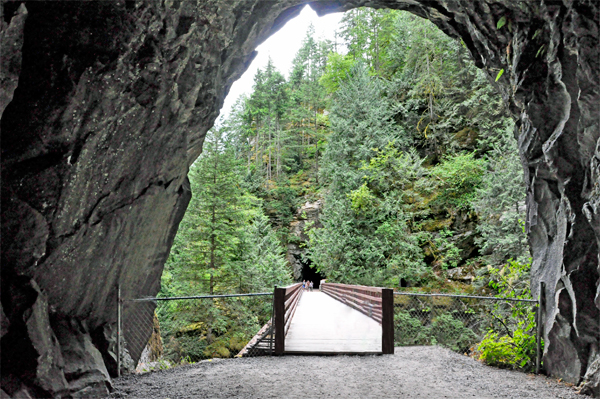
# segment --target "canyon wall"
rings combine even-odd
[[[161,275],[174,235],[191,195],[186,176],[188,167],[201,152],[204,136],[214,122],[228,90],[253,59],[255,47],[301,10],[306,0],[116,1],[106,2],[17,1],[2,3],[1,28],[0,101],[2,146],[2,237],[1,334],[3,395],[102,397],[110,390],[110,377],[116,375],[117,285],[126,299],[157,294]],[[540,281],[545,283],[545,367],[550,374],[593,391],[600,378],[600,324],[599,259],[600,234],[599,9],[595,0],[514,2],[510,0],[350,0],[314,2],[313,6],[320,14],[365,6],[404,9],[431,20],[447,34],[462,39],[479,67],[486,69],[492,81],[502,68],[505,72],[496,84],[517,121],[517,137],[528,189],[527,227],[533,255],[532,286],[536,297]],[[501,17],[507,24],[496,28]]]

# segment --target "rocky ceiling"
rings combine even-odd
[[[123,296],[130,298],[157,294],[162,269],[175,233],[191,195],[186,176],[189,164],[200,154],[205,133],[212,126],[230,86],[251,63],[256,46],[301,10],[306,0],[116,1],[107,2],[3,1],[1,21],[0,101],[2,150],[2,237],[1,334],[3,395],[103,397],[110,387],[110,376],[116,375],[115,344],[117,285],[121,284]],[[532,288],[537,297],[540,282],[545,282],[544,363],[548,373],[591,390],[600,378],[599,255],[600,238],[599,11],[596,0],[513,1],[509,0],[352,0],[315,2],[312,7],[323,13],[363,6],[403,9],[431,20],[449,35],[464,40],[476,63],[494,77],[501,68],[506,71],[496,85],[517,120],[516,135],[527,182],[527,227],[533,255]],[[504,16],[511,28],[496,29],[496,22]]]

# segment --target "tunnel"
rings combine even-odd
[[[205,134],[213,125],[231,85],[249,67],[257,46],[305,6],[305,0],[259,1],[219,1],[219,7],[191,1],[155,2],[5,2],[0,23],[2,54],[0,105],[2,140],[2,292],[3,380],[22,382],[23,388],[48,398],[94,387],[86,396],[106,397],[109,375],[117,376],[116,332],[118,297],[155,296],[160,287],[160,277],[180,221],[191,198],[186,172],[202,150]],[[598,6],[594,1],[528,2],[413,0],[322,0],[311,4],[321,14],[364,6],[400,8],[430,20],[449,35],[460,39],[506,100],[517,122],[516,136],[525,173],[528,211],[525,225],[532,251],[531,287],[533,298],[544,297],[544,365],[548,374],[577,385],[589,369],[590,380],[600,367],[597,324],[599,311],[598,247],[600,243],[599,126]],[[301,278],[320,281],[318,271],[304,264]],[[65,373],[65,367],[91,373]],[[81,349],[82,357],[74,357],[72,347]],[[15,393],[20,385],[1,387]],[[16,336],[19,347],[6,344]],[[5,367],[11,361],[19,367]]]
[[[319,289],[321,280],[326,279],[325,275],[317,270],[312,264],[309,259],[307,262],[302,262],[302,266],[301,281],[312,281],[314,284],[314,289]]]

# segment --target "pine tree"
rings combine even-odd
[[[477,198],[474,205],[480,216],[480,222],[477,229],[481,236],[479,242],[488,264],[498,267],[502,266],[510,258],[521,263],[526,263],[530,255],[526,235],[524,231],[525,209],[525,189],[523,179],[523,173],[517,152],[516,143],[512,136],[512,126],[509,125],[505,133],[502,141],[498,142],[488,156],[488,171],[483,177],[482,187],[477,191]]]
[[[349,79],[342,83],[332,102],[330,119],[332,132],[329,138],[327,148],[323,158],[321,173],[324,180],[331,184],[331,188],[335,192],[345,193],[358,187],[362,184],[362,175],[358,169],[362,162],[368,162],[375,153],[374,148],[383,148],[391,141],[395,141],[401,145],[406,145],[405,138],[393,119],[393,112],[383,95],[384,85],[383,81],[370,76],[365,63],[359,62],[351,70]]]
[[[207,135],[202,155],[193,165],[189,174],[193,196],[180,229],[182,235],[175,248],[179,256],[179,263],[188,267],[184,274],[186,279],[199,283],[208,280],[208,292],[213,294],[220,278],[224,282],[229,276],[222,274],[222,268],[234,259],[236,246],[239,241],[240,230],[245,223],[245,213],[239,163],[235,158],[232,146],[226,142],[222,130],[213,128]]]
[[[240,247],[239,261],[237,265],[240,270],[239,274],[243,276],[243,280],[242,291],[250,292],[272,289],[274,285],[284,286],[291,283],[291,275],[283,248],[275,233],[271,227],[269,219],[260,209],[251,221],[251,223],[246,225]]]

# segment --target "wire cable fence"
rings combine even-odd
[[[244,348],[247,356],[269,354],[264,345],[268,345],[270,320],[272,316],[272,291],[261,293],[194,296],[179,297],[128,299],[122,301],[122,320],[123,346],[133,359],[139,359],[135,370],[139,372],[167,368],[180,364],[184,364],[217,357],[224,358],[233,357]],[[254,345],[247,345],[259,330],[265,334],[262,340]]]
[[[431,345],[439,345],[461,353],[476,351],[479,343],[492,333],[496,337],[513,337],[517,330],[527,332],[532,340],[527,347],[534,352],[528,354],[529,358],[535,359],[534,365],[539,372],[541,350],[537,322],[539,315],[538,300],[443,294],[423,294],[394,292],[394,336],[395,346]]]

